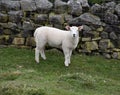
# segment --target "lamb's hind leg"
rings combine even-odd
[[[35,51],[35,60],[38,64],[39,62],[39,50],[36,46]]]
[[[46,36],[42,35],[41,35],[38,43],[39,47],[39,49],[41,56],[44,60],[46,60],[45,51],[44,53],[46,42],[47,44]]]
[[[41,56],[44,60],[46,60],[45,51],[44,53],[44,48],[40,48],[40,52]]]

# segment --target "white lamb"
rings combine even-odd
[[[46,58],[44,51],[45,47],[46,44],[50,45],[50,46],[62,49],[64,53],[65,59],[65,63],[64,61],[65,66],[69,66],[70,62],[71,54],[72,54],[72,50],[76,48],[78,44],[79,40],[79,32],[82,28],[83,30],[83,26],[79,26],[79,27],[74,26],[70,27],[71,26],[66,26],[67,31],[65,30],[61,30],[56,28],[44,26],[37,28],[34,33],[35,40],[36,44],[35,53],[35,60],[38,64],[39,62],[39,53],[40,53],[42,58],[45,60]]]

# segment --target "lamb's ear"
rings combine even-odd
[[[70,26],[67,25],[65,28],[68,30],[70,30]]]
[[[83,28],[83,26],[79,26],[78,29],[80,32]]]

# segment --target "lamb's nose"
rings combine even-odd
[[[75,34],[73,34],[73,37],[75,37]]]

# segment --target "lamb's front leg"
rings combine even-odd
[[[65,47],[63,50],[65,58],[65,63],[64,61],[65,66],[69,66],[70,58],[70,56],[69,49],[65,49]]]
[[[35,51],[35,60],[38,64],[39,62],[39,50],[36,46]]]
[[[71,61],[72,50],[69,50],[69,58],[68,62],[70,65]]]
[[[65,65],[65,66],[69,66],[69,54],[65,54],[65,63],[64,61]]]

